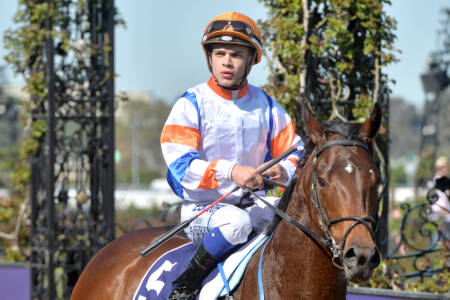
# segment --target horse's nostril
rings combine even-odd
[[[352,258],[356,256],[356,254],[353,247],[349,249],[346,252],[344,257],[347,259],[348,259]]]
[[[366,263],[366,256],[364,255],[359,255],[357,265],[360,266],[364,266]]]
[[[345,252],[344,258],[347,262],[347,267],[361,267],[368,266],[374,269],[380,262],[380,258],[378,252],[375,250],[370,250],[366,248],[355,247],[351,247]]]

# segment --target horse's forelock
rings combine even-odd
[[[333,120],[329,120],[323,123],[323,125],[325,128],[325,132],[329,134],[337,134],[341,136],[342,138],[350,140],[360,140],[359,136],[359,132],[362,125],[363,124],[355,123],[345,122],[339,119],[335,119]]]

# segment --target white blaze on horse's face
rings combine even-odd
[[[345,168],[346,171],[351,174],[353,172],[353,168],[351,164],[349,162]]]

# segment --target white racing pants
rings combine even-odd
[[[273,221],[274,214],[273,210],[257,198],[254,205],[243,209],[231,204],[223,204],[219,203],[194,220],[190,224],[185,230],[188,238],[195,242],[200,242],[204,235],[214,228],[219,228],[226,240],[233,245],[237,245],[246,242],[248,237],[252,230],[259,231],[263,228],[265,224],[269,224]],[[181,222],[193,217],[209,205],[188,204],[184,204],[181,210]],[[272,197],[266,197],[263,199],[276,206],[278,205],[280,198]]]

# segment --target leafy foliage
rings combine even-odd
[[[31,99],[21,99],[20,104],[24,108],[22,118],[25,130],[24,137],[21,143],[18,160],[14,165],[14,171],[10,174],[13,193],[8,205],[0,206],[0,214],[4,216],[0,221],[10,226],[4,226],[10,228],[16,218],[19,223],[20,230],[13,238],[6,240],[0,240],[1,245],[5,248],[4,260],[26,260],[24,249],[28,246],[27,236],[29,228],[20,225],[26,222],[27,216],[19,216],[20,207],[26,205],[31,173],[29,159],[39,151],[41,140],[45,137],[46,127],[45,121],[31,120],[30,112],[35,105],[39,105],[40,99],[45,98],[47,92],[43,65],[44,55],[42,46],[50,34],[46,28],[45,21],[56,18],[53,7],[49,7],[47,2],[43,3],[21,0],[19,4],[19,8],[14,18],[14,22],[19,26],[15,29],[5,31],[5,48],[10,52],[4,58],[14,69],[16,73],[22,74],[26,83],[25,89]],[[14,213],[8,213],[7,210],[14,210]]]
[[[41,145],[47,134],[47,124],[45,118],[48,107],[49,75],[46,68],[50,63],[60,63],[67,56],[78,62],[65,68],[63,72],[54,72],[53,82],[55,87],[74,97],[80,98],[80,90],[87,88],[78,81],[78,73],[85,72],[86,68],[92,61],[93,54],[100,52],[98,45],[86,42],[81,38],[72,34],[74,24],[81,24],[87,28],[88,20],[76,19],[68,12],[79,11],[84,12],[78,15],[88,16],[84,13],[89,11],[89,1],[84,0],[70,1],[40,1],[20,0],[17,12],[14,18],[15,28],[6,31],[4,37],[8,55],[4,58],[13,68],[15,72],[23,76],[26,84],[24,88],[29,97],[20,101],[23,108],[22,123],[24,127],[23,139],[19,151],[19,157],[11,176],[13,194],[11,202],[17,213],[4,220],[7,224],[13,222],[22,206],[27,205],[31,173],[30,168],[30,159],[39,155],[45,156],[45,148]],[[13,243],[21,254],[21,259],[25,259],[28,246],[27,227],[21,225],[20,234],[15,236],[12,242],[1,239],[0,243],[6,247],[6,253],[10,253],[12,248],[9,244]],[[92,77],[92,82],[97,81],[100,86],[105,85],[107,79],[115,74],[106,74],[104,78]],[[101,46],[105,53],[111,50],[109,38],[106,34]],[[19,219],[23,225],[29,225],[28,215],[28,208],[24,216]],[[3,257],[7,260],[17,260],[17,255]],[[51,49],[56,55],[50,55],[46,51]],[[106,55],[104,64],[108,65],[108,55]],[[53,62],[47,61],[51,57],[56,57]],[[123,23],[121,19],[116,19],[116,23]],[[0,206],[0,213],[5,208]],[[54,42],[51,46],[49,41]]]
[[[388,289],[399,290],[407,290],[413,292],[426,292],[444,294],[448,292],[449,290],[450,275],[447,268],[446,269],[422,280],[408,279],[400,275],[404,271],[398,267],[398,261],[392,260],[383,260],[378,268],[374,271],[374,275],[372,277],[367,283],[356,285],[357,286]],[[440,254],[441,263],[445,262],[448,258],[443,250]],[[426,267],[429,261],[425,260],[421,264],[422,269]]]
[[[379,1],[365,0],[354,1],[346,0],[313,1],[301,0],[261,0],[269,9],[269,19],[260,23],[266,48],[265,55],[272,55],[269,64],[271,74],[266,88],[272,96],[282,103],[297,120],[297,128],[302,132],[300,118],[300,104],[305,103],[322,119],[339,117],[362,122],[368,115],[373,103],[379,101],[381,94],[387,92],[388,77],[380,69],[396,60],[393,45],[396,22],[384,12],[383,5],[391,3],[386,0]]]
[[[356,285],[358,286],[399,290],[406,290],[416,292],[447,293],[449,289],[449,243],[442,233],[445,227],[444,220],[435,220],[430,214],[426,198],[420,197],[412,203],[403,203],[399,208],[395,202],[390,213],[389,231],[391,239],[389,243],[391,249],[388,256],[384,258],[368,282]]]

